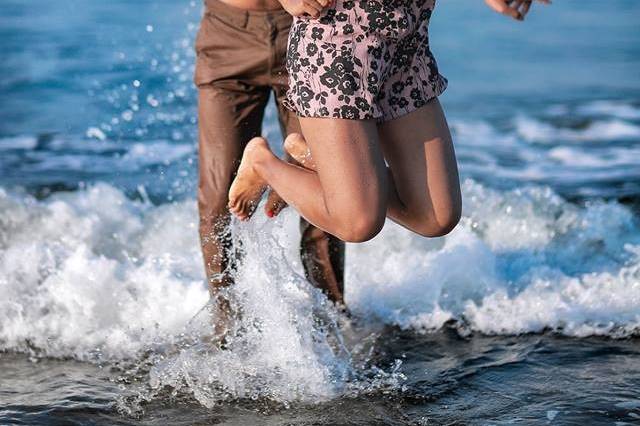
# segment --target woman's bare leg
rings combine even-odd
[[[300,118],[301,125],[316,164],[316,172],[292,165],[277,158],[269,149],[265,139],[255,137],[247,146],[238,173],[229,193],[229,205],[232,212],[242,219],[248,219],[264,188],[269,185],[290,205],[311,223],[346,241],[365,241],[376,235],[384,224],[387,201],[387,176],[376,125],[373,121],[308,118]]]
[[[462,205],[457,163],[449,127],[438,99],[434,99],[425,106],[409,114],[382,124],[379,128],[382,148],[391,173],[396,195],[391,196],[387,213],[388,217],[403,226],[423,236],[434,237],[447,234],[456,226],[460,219]]]
[[[459,221],[461,210],[461,197],[456,159],[448,126],[438,100],[435,99],[421,109],[402,117],[383,124],[379,128],[383,150],[389,166],[387,171],[389,175],[387,215],[393,220],[405,227],[424,236],[441,236],[451,231]],[[315,170],[316,164],[303,135],[291,134],[285,141],[285,148],[292,157],[306,168]]]

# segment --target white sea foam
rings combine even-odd
[[[236,331],[227,336],[227,350],[213,350],[207,345],[197,345],[181,351],[178,355],[156,364],[151,371],[151,389],[159,390],[166,386],[190,393],[205,406],[210,406],[225,398],[268,398],[279,401],[304,400],[320,401],[334,396],[343,391],[351,372],[349,354],[340,342],[337,325],[337,312],[321,293],[310,286],[300,271],[300,263],[295,255],[297,219],[291,213],[274,222],[256,218],[261,226],[243,225],[237,227],[237,237],[242,239],[246,262],[237,277],[236,285],[226,296],[241,313],[242,320],[231,328]],[[208,315],[209,311],[203,311],[188,327],[189,331],[202,330],[196,334],[210,334],[211,323]]]
[[[37,202],[26,196],[14,196],[0,192],[0,290],[3,295],[0,305],[0,346],[5,349],[27,350],[32,347],[50,356],[71,356],[81,359],[91,359],[98,350],[105,358],[120,358],[132,356],[159,338],[166,339],[177,333],[207,300],[207,291],[202,283],[192,202],[155,208],[130,201],[119,191],[106,185],[98,185],[88,190],[54,196],[46,202]]]
[[[619,119],[615,119],[604,121],[594,121],[587,127],[583,129],[559,128],[552,125],[529,117],[520,116],[515,119],[515,124],[518,135],[528,141],[535,142],[546,142],[569,141],[575,142],[592,141],[610,141],[631,139],[640,137],[640,126]]]
[[[640,329],[640,227],[629,209],[616,203],[569,204],[548,189],[538,187],[503,192],[467,180],[463,186],[464,216],[461,225],[447,238],[422,239],[390,223],[373,242],[348,246],[346,300],[358,318],[367,318],[372,324],[393,324],[420,332],[437,329],[453,318],[472,330],[494,334],[536,332],[550,328],[571,336],[604,335],[615,337],[637,334]],[[25,195],[0,193],[0,348],[87,359],[119,359],[137,357],[147,348],[171,347],[180,333],[206,332],[209,323],[201,309],[208,302],[197,239],[195,202],[190,200],[159,206],[132,201],[114,188],[101,183],[86,190],[52,196],[42,202]],[[227,294],[242,313],[229,350],[214,352],[197,345],[169,355],[152,369],[151,389],[170,385],[190,392],[206,406],[223,397],[267,397],[279,400],[328,398],[349,388],[345,379],[353,374],[349,351],[350,332],[335,326],[340,316],[303,277],[297,252],[297,218],[290,210],[275,222],[258,215],[251,223],[234,226],[247,254],[236,284]]]
[[[100,128],[96,127],[89,127],[85,133],[87,138],[94,138],[98,140],[103,141],[107,138],[105,134]]]
[[[583,208],[568,204],[548,190],[536,188],[522,191],[496,192],[467,180],[465,184],[465,215],[462,225],[443,241],[420,239],[395,226],[389,226],[371,243],[353,248],[350,263],[353,281],[366,284],[348,286],[349,302],[363,314],[372,314],[406,328],[437,329],[449,318],[464,318],[472,329],[487,333],[508,333],[537,332],[549,327],[571,335],[636,333],[640,327],[640,259],[633,254],[634,247],[640,247],[640,237],[635,219],[627,209],[616,204],[596,204]]]
[[[498,147],[502,147],[506,148],[512,146],[517,143],[517,138],[513,135],[497,132],[495,127],[487,122],[478,120],[474,121],[464,120],[452,120],[452,132],[455,139],[464,141],[465,145],[470,146],[476,149],[480,147],[488,147],[492,149]]]
[[[603,115],[621,118],[622,119],[640,119],[640,108],[624,101],[615,101],[602,100],[598,101],[594,101],[582,106],[577,109],[578,112],[584,114],[592,114]]]
[[[617,120],[609,121],[596,121],[582,129],[574,129],[559,127],[554,124],[524,116],[518,116],[514,119],[513,126],[505,124],[503,128],[482,120],[451,120],[452,130],[462,173],[493,184],[512,187],[519,182],[557,185],[561,188],[570,188],[573,194],[609,196],[635,193],[640,176],[640,168],[636,167],[640,159],[640,127],[634,124]]]
[[[42,150],[33,150],[39,144],[36,137],[26,136],[0,139],[0,150],[11,150],[22,151],[22,161],[17,161],[5,154],[6,160],[14,167],[19,167],[23,173],[45,173],[51,170],[73,172],[113,173],[115,171],[127,172],[138,171],[146,167],[158,164],[168,165],[195,153],[195,146],[190,143],[185,143],[163,140],[154,140],[128,144],[115,142],[97,133],[98,129],[90,128],[87,132],[87,137],[92,139],[53,137],[43,144]]]
[[[596,168],[605,169],[611,169],[623,166],[630,167],[637,167],[640,156],[640,146],[636,147],[618,147],[610,148],[605,151],[595,150],[586,150],[573,146],[558,146],[548,150],[548,156],[553,159],[559,161],[565,166],[573,168],[587,168],[592,170]]]
[[[14,137],[6,137],[0,138],[0,150],[17,150],[32,149],[37,146],[37,138],[32,136],[16,136]]]
[[[128,147],[128,151],[121,159],[124,163],[133,168],[151,164],[169,164],[178,160],[194,152],[195,148],[193,145],[181,143],[173,143],[165,141],[158,141],[151,143],[135,143]]]

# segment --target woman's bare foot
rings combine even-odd
[[[258,174],[254,168],[256,162],[268,156],[273,154],[270,150],[267,141],[261,137],[254,137],[247,145],[244,151],[242,159],[235,178],[229,190],[229,201],[228,206],[231,212],[236,215],[239,219],[244,221],[249,219],[254,212],[266,188],[266,183]]]
[[[312,157],[312,156],[305,139],[301,134],[293,133],[288,135],[284,142],[285,151],[301,166],[310,170],[316,171],[316,164]]]
[[[265,207],[265,214],[269,217],[274,217],[278,215],[283,209],[287,207],[287,203],[283,200],[277,192],[270,188]]]

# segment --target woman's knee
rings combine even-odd
[[[385,221],[385,214],[377,212],[372,213],[360,212],[355,215],[347,218],[343,221],[343,225],[341,227],[341,235],[337,235],[343,241],[355,243],[359,243],[368,241],[375,237],[383,228]]]
[[[459,224],[461,217],[461,209],[456,206],[446,211],[436,214],[422,215],[421,219],[417,220],[413,230],[422,236],[427,237],[441,237],[450,233]]]

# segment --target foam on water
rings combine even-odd
[[[617,204],[591,204],[582,209],[567,203],[547,189],[535,188],[506,192],[493,191],[467,180],[464,187],[465,209],[463,224],[444,240],[429,240],[416,237],[396,226],[387,226],[382,234],[369,244],[354,247],[350,261],[351,281],[358,282],[348,287],[351,305],[364,314],[372,314],[407,328],[429,329],[440,328],[448,319],[464,319],[470,328],[486,333],[510,333],[539,332],[549,327],[569,335],[582,336],[593,334],[626,335],[637,332],[640,325],[640,259],[637,255],[640,239],[638,225],[629,210]]]
[[[13,150],[29,150],[35,148],[37,145],[37,140],[35,137],[25,136],[17,136],[13,137],[8,137],[0,138],[0,148],[2,151]]]
[[[631,105],[600,101],[575,106],[557,105],[548,108],[539,118],[519,113],[501,123],[479,119],[455,118],[451,120],[457,155],[464,175],[500,188],[514,188],[520,184],[535,183],[551,186],[563,194],[587,196],[613,197],[634,196],[640,189],[640,169],[636,166],[640,158],[640,123],[629,117],[632,111],[640,111]],[[626,114],[617,110],[623,107]]]
[[[601,100],[599,101],[593,101],[582,106],[577,109],[579,113],[589,115],[600,115],[611,116],[623,119],[640,119],[640,108],[628,102],[618,101]]]
[[[310,286],[303,276],[296,254],[297,222],[295,215],[287,214],[275,221],[267,221],[264,215],[257,216],[252,224],[236,224],[235,237],[241,241],[245,261],[236,278],[236,284],[225,296],[242,319],[232,326],[233,331],[227,336],[227,351],[211,350],[210,346],[197,346],[181,352],[179,356],[158,364],[152,371],[152,387],[157,390],[167,385],[179,389],[186,386],[202,404],[209,405],[223,398],[268,398],[280,401],[299,399],[321,400],[333,396],[349,374],[349,355],[339,342],[330,340],[340,335],[336,332],[337,312],[321,293]],[[209,311],[203,311],[190,326],[189,330],[200,329],[204,334],[210,330]]]
[[[617,119],[602,121],[595,121],[589,124],[589,126],[583,129],[559,128],[543,122],[527,117],[518,117],[516,120],[516,126],[518,134],[527,141],[538,142],[546,142],[569,141],[575,142],[590,141],[611,141],[638,138],[640,135],[640,126],[635,125],[625,121]]]
[[[590,152],[578,148],[565,146],[559,146],[549,150],[548,155],[550,159],[554,159],[569,167],[586,169],[590,170],[599,169],[610,169],[622,167],[635,167],[638,158],[640,158],[640,147],[609,148],[604,152],[594,150]],[[612,169],[611,173],[614,173]]]
[[[33,173],[59,170],[71,174],[89,170],[94,173],[130,172],[141,171],[150,166],[157,165],[169,165],[193,154],[196,148],[191,144],[165,140],[153,140],[125,144],[112,141],[103,137],[96,140],[90,140],[79,138],[63,138],[58,136],[46,137],[39,141],[37,137],[26,137],[0,138],[0,148],[9,151],[0,163],[9,162],[12,167],[19,167],[21,173]]]
[[[98,361],[134,359],[150,349],[161,356],[151,370],[146,399],[167,386],[192,394],[206,406],[226,398],[267,398],[282,401],[329,398],[362,387],[354,378],[365,373],[354,367],[358,338],[331,305],[304,279],[297,255],[297,218],[291,210],[273,222],[259,215],[249,224],[235,225],[234,231],[245,252],[245,262],[227,296],[240,313],[226,351],[214,351],[203,342],[176,347],[186,334],[206,336],[210,332],[206,290],[197,239],[195,202],[191,199],[159,206],[130,200],[115,188],[101,183],[86,190],[56,194],[41,202],[22,194],[0,192],[0,292],[0,349]],[[640,329],[640,226],[628,208],[614,202],[594,202],[581,206],[569,203],[544,186],[499,192],[469,180],[464,183],[464,217],[460,226],[447,238],[422,239],[390,223],[373,242],[347,247],[347,301],[356,316],[374,324],[391,324],[421,332],[437,329],[450,319],[457,320],[461,332],[475,331],[492,334],[515,334],[552,329],[571,336],[603,335],[614,337],[636,335]],[[391,372],[379,370],[377,386],[397,385],[402,381]]]
[[[192,202],[157,207],[131,202],[119,191],[107,185],[97,185],[89,190],[57,195],[44,202],[37,202],[30,197],[0,193],[0,272],[0,289],[3,295],[0,305],[0,344],[2,348],[25,351],[34,350],[45,355],[63,357],[70,356],[80,359],[119,359],[133,356],[157,340],[171,339],[207,300],[207,292],[201,278]]]

